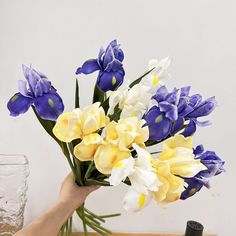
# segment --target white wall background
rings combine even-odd
[[[27,155],[30,161],[31,174],[29,178],[28,202],[26,209],[26,224],[48,208],[56,198],[59,190],[60,182],[69,170],[65,159],[57,146],[41,128],[34,118],[32,111],[16,119],[9,117],[6,107],[7,100],[17,89],[17,79],[23,79],[21,64],[32,64],[48,76],[63,97],[67,111],[73,108],[74,81],[74,70],[86,59],[96,56],[101,45],[105,46],[111,40],[117,37],[125,52],[125,60],[126,78],[132,80],[146,70],[147,62],[150,58],[161,58],[168,55],[174,59],[171,68],[172,78],[170,86],[193,85],[192,91],[201,93],[206,97],[216,95],[219,105],[217,109],[211,117],[213,123],[211,127],[199,129],[198,133],[195,137],[195,144],[204,143],[207,149],[216,150],[219,155],[226,160],[227,173],[212,180],[212,190],[203,189],[196,197],[170,205],[168,209],[161,209],[154,203],[138,214],[131,214],[122,211],[121,203],[126,187],[100,189],[88,199],[87,204],[90,208],[100,213],[122,212],[122,217],[108,221],[106,226],[115,231],[166,232],[180,232],[184,230],[186,220],[191,219],[197,220],[205,224],[206,231],[217,233],[221,236],[233,235],[236,213],[235,199],[236,191],[235,185],[236,177],[235,134],[235,110],[236,38],[236,28],[235,1],[199,0],[162,1],[158,0],[121,0],[117,1],[107,0],[50,0],[33,1],[27,0],[0,0],[0,153],[23,153]],[[90,103],[93,84],[95,80],[95,74],[80,80],[82,105]]]

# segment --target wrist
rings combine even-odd
[[[61,205],[68,210],[69,213],[70,211],[71,215],[72,215],[74,211],[78,208],[84,203],[80,202],[82,203],[78,203],[78,201],[75,202],[75,201],[64,199],[59,199],[57,202],[57,204]]]
[[[61,200],[60,198],[56,203],[55,205],[59,208],[65,209],[65,212],[67,212],[67,218],[69,218],[73,213],[75,209],[73,204],[70,204],[72,203],[66,200]]]

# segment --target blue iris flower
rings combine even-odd
[[[103,48],[101,48],[97,59],[91,59],[84,62],[83,65],[76,70],[76,74],[90,74],[96,71],[99,71],[97,82],[98,87],[104,92],[106,92],[110,90],[113,91],[119,86],[123,83],[123,81],[125,73],[122,62],[124,58],[124,54],[122,50],[116,40],[113,40],[107,47],[105,51]]]
[[[146,121],[146,125],[148,125],[150,134],[149,139],[153,140],[160,141],[166,138],[167,136],[176,134],[179,131],[184,127],[184,122],[187,121],[188,122],[182,134],[185,136],[189,136],[193,134],[196,130],[196,125],[203,126],[209,125],[211,123],[208,121],[199,122],[197,118],[209,115],[214,109],[216,105],[215,97],[212,97],[206,100],[202,100],[202,95],[196,94],[191,96],[189,95],[190,87],[183,87],[179,89],[174,88],[172,92],[168,92],[167,88],[165,86],[161,86],[157,91],[153,98],[157,102],[143,117]]]
[[[187,182],[188,186],[185,190],[181,195],[181,199],[184,200],[192,196],[199,191],[200,191],[203,186],[207,187],[208,188],[210,187],[209,180],[212,177],[220,174],[225,171],[224,167],[224,163],[225,163],[221,158],[217,156],[215,152],[209,151],[203,152],[202,144],[194,150],[195,157],[196,159],[200,159],[201,163],[205,165],[207,168],[206,170],[200,171],[197,175],[192,178],[185,178],[185,182]]]
[[[34,106],[37,112],[42,119],[49,120],[56,120],[58,116],[62,113],[64,109],[64,105],[62,100],[51,83],[44,74],[30,67],[23,65],[22,67],[23,71],[26,81],[20,80],[19,79],[18,84],[19,92],[14,95],[8,102],[7,106],[10,112],[10,116],[17,116],[24,113],[28,110],[31,105],[35,105]]]

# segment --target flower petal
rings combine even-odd
[[[79,144],[75,146],[74,151],[74,155],[81,161],[86,161],[93,160],[94,156],[95,153],[100,144],[104,143],[102,138],[99,134],[95,133],[96,134],[91,134],[83,137],[83,140]]]
[[[194,133],[196,132],[196,124],[194,120],[192,118],[189,122],[189,123],[181,134],[186,137],[190,136]]]
[[[134,161],[133,157],[130,157],[130,158],[122,160],[119,161],[115,163],[113,167],[111,172],[111,176],[109,177],[109,181],[111,185],[116,186],[120,184],[123,181],[131,174],[134,172]]]
[[[128,151],[121,151],[115,146],[111,144],[105,144],[99,146],[94,156],[94,160],[96,167],[98,171],[104,174],[110,174],[115,163],[119,161],[130,157],[131,155],[132,154]]]
[[[100,71],[98,77],[97,84],[100,89],[104,92],[106,92],[110,90],[113,91],[119,86],[123,83],[123,79],[125,74],[124,71],[125,70],[120,70],[116,72],[112,72]]]
[[[68,112],[61,114],[58,118],[53,130],[54,135],[60,140],[64,142],[70,142],[75,139],[81,138],[82,132],[80,122],[80,115],[74,112]]]
[[[37,112],[42,119],[49,120],[56,120],[61,113],[62,113],[64,109],[64,105],[62,100],[60,96],[55,92],[51,92],[49,93],[41,95],[43,96],[38,97],[34,100],[34,104]]]
[[[97,59],[92,59],[85,61],[83,65],[76,70],[76,74],[89,74],[95,72],[95,71],[100,69],[100,67],[97,61]]]
[[[171,129],[171,121],[167,118],[165,117],[163,112],[161,112],[159,108],[155,106],[153,106],[143,118],[144,119],[146,120],[146,123],[149,129],[149,139],[158,141],[162,140],[167,137],[170,133]]]
[[[18,83],[18,87],[19,91],[23,96],[27,97],[31,97],[29,92],[27,88],[27,83],[24,79],[24,82],[23,80],[19,80]]]
[[[17,116],[26,112],[32,104],[33,103],[33,99],[28,97],[23,96],[21,93],[17,93],[8,101],[7,106],[11,116]]]
[[[148,193],[149,194],[139,193],[132,189],[132,187],[130,187],[123,200],[123,206],[126,211],[138,212],[139,211],[143,208],[147,206],[150,202],[152,198],[150,192]]]

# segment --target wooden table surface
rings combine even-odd
[[[149,234],[141,233],[143,234],[133,233],[114,233],[111,235],[116,236],[183,236],[183,234]],[[83,236],[83,233],[74,233],[73,236]],[[92,233],[87,234],[90,236],[98,236],[98,234]],[[215,236],[217,235],[210,234],[206,234],[203,236]]]

